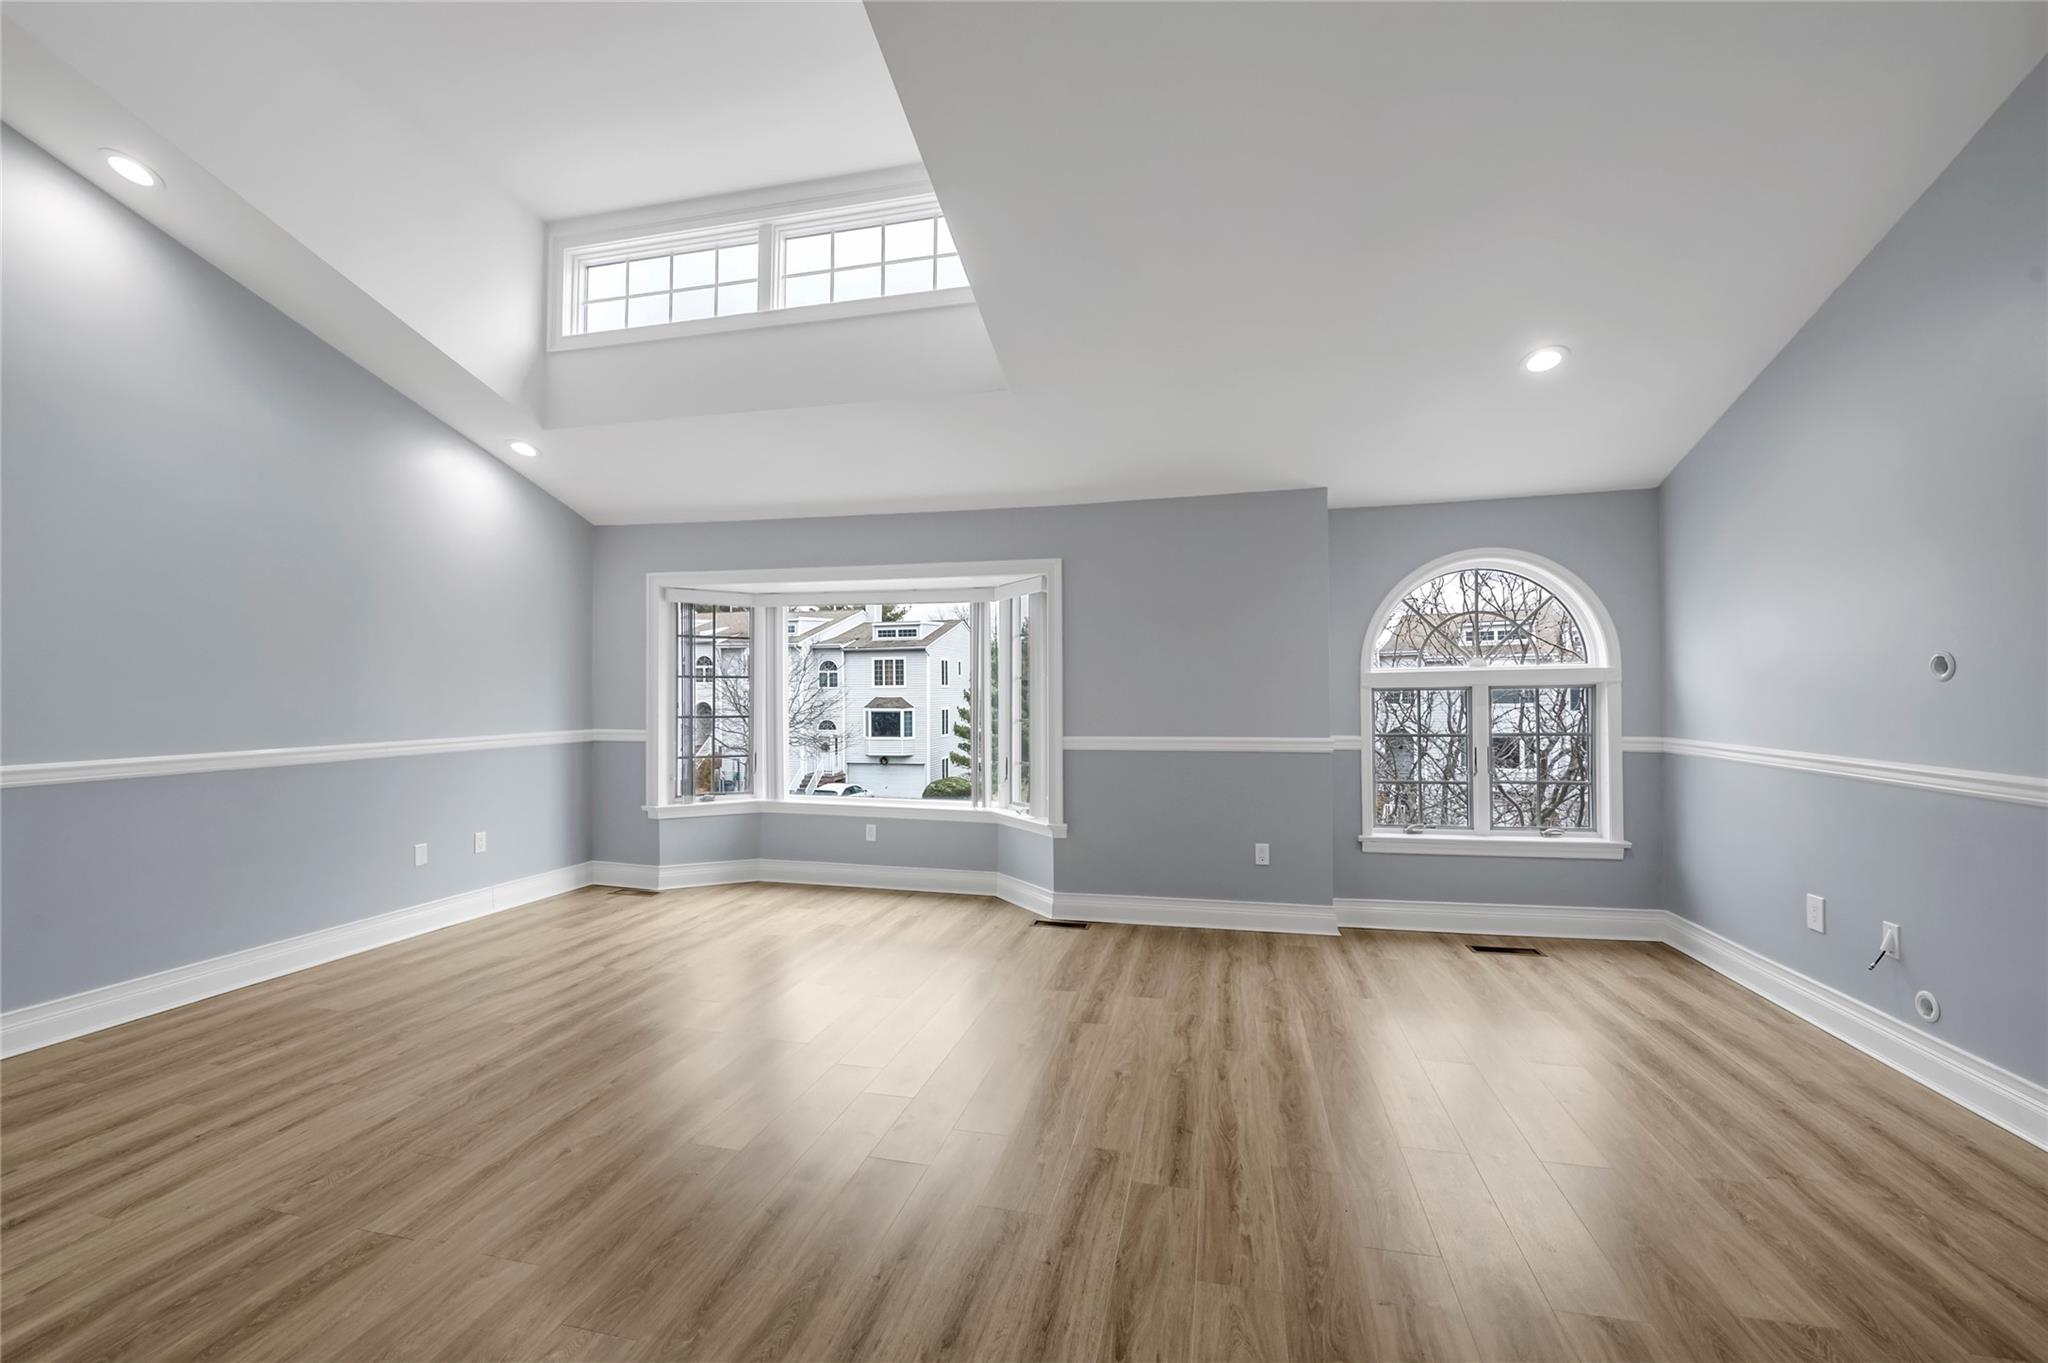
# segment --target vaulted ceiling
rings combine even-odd
[[[168,174],[167,190],[127,201],[493,452],[526,435],[546,450],[520,470],[600,522],[997,505],[1321,485],[1342,505],[1649,486],[1660,481],[2048,51],[2048,8],[2034,4],[868,4],[498,4],[458,5],[7,4],[6,119],[103,184],[98,147],[135,143]],[[575,216],[921,161],[946,207],[977,301],[880,350],[837,322],[552,356],[541,330],[546,223]],[[1516,363],[1543,342],[1570,346],[1570,363],[1538,378]],[[736,387],[712,380],[740,354],[773,382]]]

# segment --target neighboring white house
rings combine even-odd
[[[785,613],[789,658],[789,780],[798,792],[836,778],[880,798],[920,798],[929,782],[959,771],[953,727],[966,700],[971,631],[954,607],[913,605],[903,619],[885,622],[881,605],[853,610],[826,608],[791,609]]]

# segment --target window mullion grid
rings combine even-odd
[[[968,680],[970,698],[970,776],[972,784],[972,804],[984,807],[990,803],[986,769],[987,741],[990,689],[985,671],[989,636],[988,620],[990,608],[987,603],[975,603],[971,608],[971,633]]]
[[[1470,777],[1473,784],[1470,801],[1472,832],[1481,835],[1492,833],[1491,799],[1492,793],[1492,745],[1490,688],[1483,680],[1468,689],[1468,734],[1471,744]]]
[[[1021,714],[1021,662],[1018,644],[1018,597],[1006,597],[1002,602],[1004,653],[1003,665],[1005,730],[1004,751],[1004,785],[1005,803],[1012,808],[1022,805],[1022,745],[1024,738]]]
[[[756,227],[757,252],[764,258],[757,259],[757,311],[763,313],[775,310],[780,304],[782,273],[782,244],[780,227],[773,220],[759,222]]]

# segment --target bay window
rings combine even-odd
[[[1618,648],[1605,610],[1586,587],[1560,566],[1526,554],[1484,550],[1428,564],[1386,598],[1367,635],[1362,677],[1364,849],[1368,851],[1500,855],[1620,857],[1623,853]]]
[[[780,806],[814,812],[1013,821],[1058,834],[1058,563],[1046,561],[862,570],[652,574],[649,578],[650,656],[671,660],[650,677],[649,814],[664,817]]]

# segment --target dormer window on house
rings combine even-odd
[[[829,208],[776,213],[565,247],[563,252],[559,340],[635,331],[649,336],[675,333],[653,329],[719,323],[721,319],[801,309],[860,311],[917,304],[907,301],[922,294],[930,302],[949,301],[965,292],[969,284],[945,217],[929,193]]]

